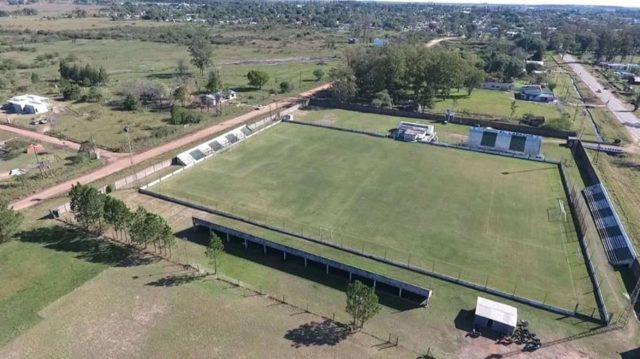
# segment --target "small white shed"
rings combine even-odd
[[[477,303],[475,311],[474,327],[490,329],[499,333],[512,334],[517,325],[517,308],[481,297],[477,297]]]

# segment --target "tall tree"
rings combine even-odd
[[[208,79],[206,84],[205,87],[209,92],[217,92],[221,90],[222,88],[222,79],[220,73],[217,68],[213,68],[215,69],[209,71],[208,75]]]
[[[134,213],[132,217],[131,222],[128,229],[131,241],[139,245],[144,245],[144,248],[146,248],[151,239],[152,232],[146,229],[146,220],[149,213],[142,207],[138,207]]]
[[[247,74],[247,78],[250,86],[259,88],[260,89],[268,82],[270,77],[269,74],[263,71],[259,70],[250,70]]]
[[[122,233],[127,227],[132,215],[129,209],[124,202],[116,198],[110,196],[106,196],[104,202],[104,216],[105,222],[113,226],[117,236],[121,236]]]
[[[214,265],[214,270],[217,277],[218,274],[218,262],[219,256],[224,250],[224,245],[222,241],[218,235],[213,232],[211,232],[210,238],[210,242],[205,252],[206,255],[209,260],[209,263]]]
[[[4,199],[0,199],[0,243],[6,242],[10,240],[17,232],[22,222],[23,216],[19,213],[10,208],[8,200]]]
[[[93,226],[98,225],[98,230],[102,231],[101,221],[104,213],[104,205],[105,195],[101,193],[95,187],[78,183],[74,185],[69,193],[71,209],[76,219],[87,231]]]
[[[353,327],[359,329],[363,327],[365,323],[379,312],[381,308],[378,297],[373,289],[358,281],[356,281],[349,284],[346,294],[347,299],[346,312],[352,316],[353,322]]]
[[[195,66],[200,70],[201,75],[204,74],[204,69],[211,65],[212,61],[213,49],[211,43],[204,38],[205,37],[196,36],[191,44],[189,48],[189,52],[191,56],[191,63]]]

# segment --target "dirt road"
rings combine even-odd
[[[438,38],[428,41],[425,45],[426,48],[430,48],[435,46],[444,41],[453,40],[451,39],[456,39],[459,37],[445,37],[441,38]]]
[[[56,146],[63,147],[76,151],[81,147],[79,143],[67,140],[62,140],[42,133],[0,124],[0,130],[18,135],[23,137],[30,138],[38,142],[51,144]],[[99,149],[101,157],[106,158],[108,162],[112,162],[127,155],[128,154],[116,153],[101,149]]]
[[[95,171],[51,187],[40,192],[22,199],[15,201],[11,205],[14,209],[18,210],[30,207],[45,199],[50,198],[69,191],[72,185],[78,182],[83,183],[89,183],[123,170],[129,167],[191,143],[211,136],[214,134],[241,124],[255,117],[268,115],[271,110],[276,110],[294,103],[302,97],[308,97],[317,92],[328,88],[331,84],[325,84],[300,94],[296,97],[289,98],[274,102],[269,106],[244,114],[171,141],[162,145],[137,154],[131,157],[123,157],[100,168]]]
[[[636,115],[631,111],[632,107],[624,103],[613,95],[610,90],[605,90],[595,77],[586,69],[571,55],[564,55],[563,60],[572,70],[590,89],[593,93],[593,95],[598,97],[606,105],[608,109],[615,117],[628,131],[631,137],[635,147],[640,146],[640,121]]]

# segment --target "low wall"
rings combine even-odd
[[[132,175],[128,176],[116,181],[114,184],[114,189],[130,188],[138,185],[140,179],[144,178],[157,172],[165,168],[170,167],[172,163],[172,159],[169,159],[153,165],[142,170]]]
[[[576,140],[569,142],[572,154],[577,165],[585,182],[585,186],[588,187],[594,185],[602,183],[594,167],[593,166],[584,146],[583,147],[582,141]]]
[[[496,129],[524,133],[549,137],[565,139],[569,137],[574,137],[577,135],[575,131],[567,131],[539,128],[502,121],[498,119],[494,120],[468,117],[460,117],[458,115],[449,123],[471,126],[491,127]],[[436,121],[442,121],[445,115],[426,113],[403,111],[398,110],[351,103],[342,103],[334,101],[313,98],[309,100],[309,106],[329,108],[333,108],[392,116],[422,119]]]

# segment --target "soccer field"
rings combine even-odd
[[[540,299],[548,295],[558,305],[571,306],[588,288],[588,281],[576,280],[586,276],[574,233],[569,230],[571,226],[559,216],[559,199],[567,203],[557,167],[553,165],[459,150],[401,142],[355,134],[291,124],[280,124],[226,152],[156,186],[151,190],[230,212],[315,237],[319,237],[377,254],[476,282]]]

